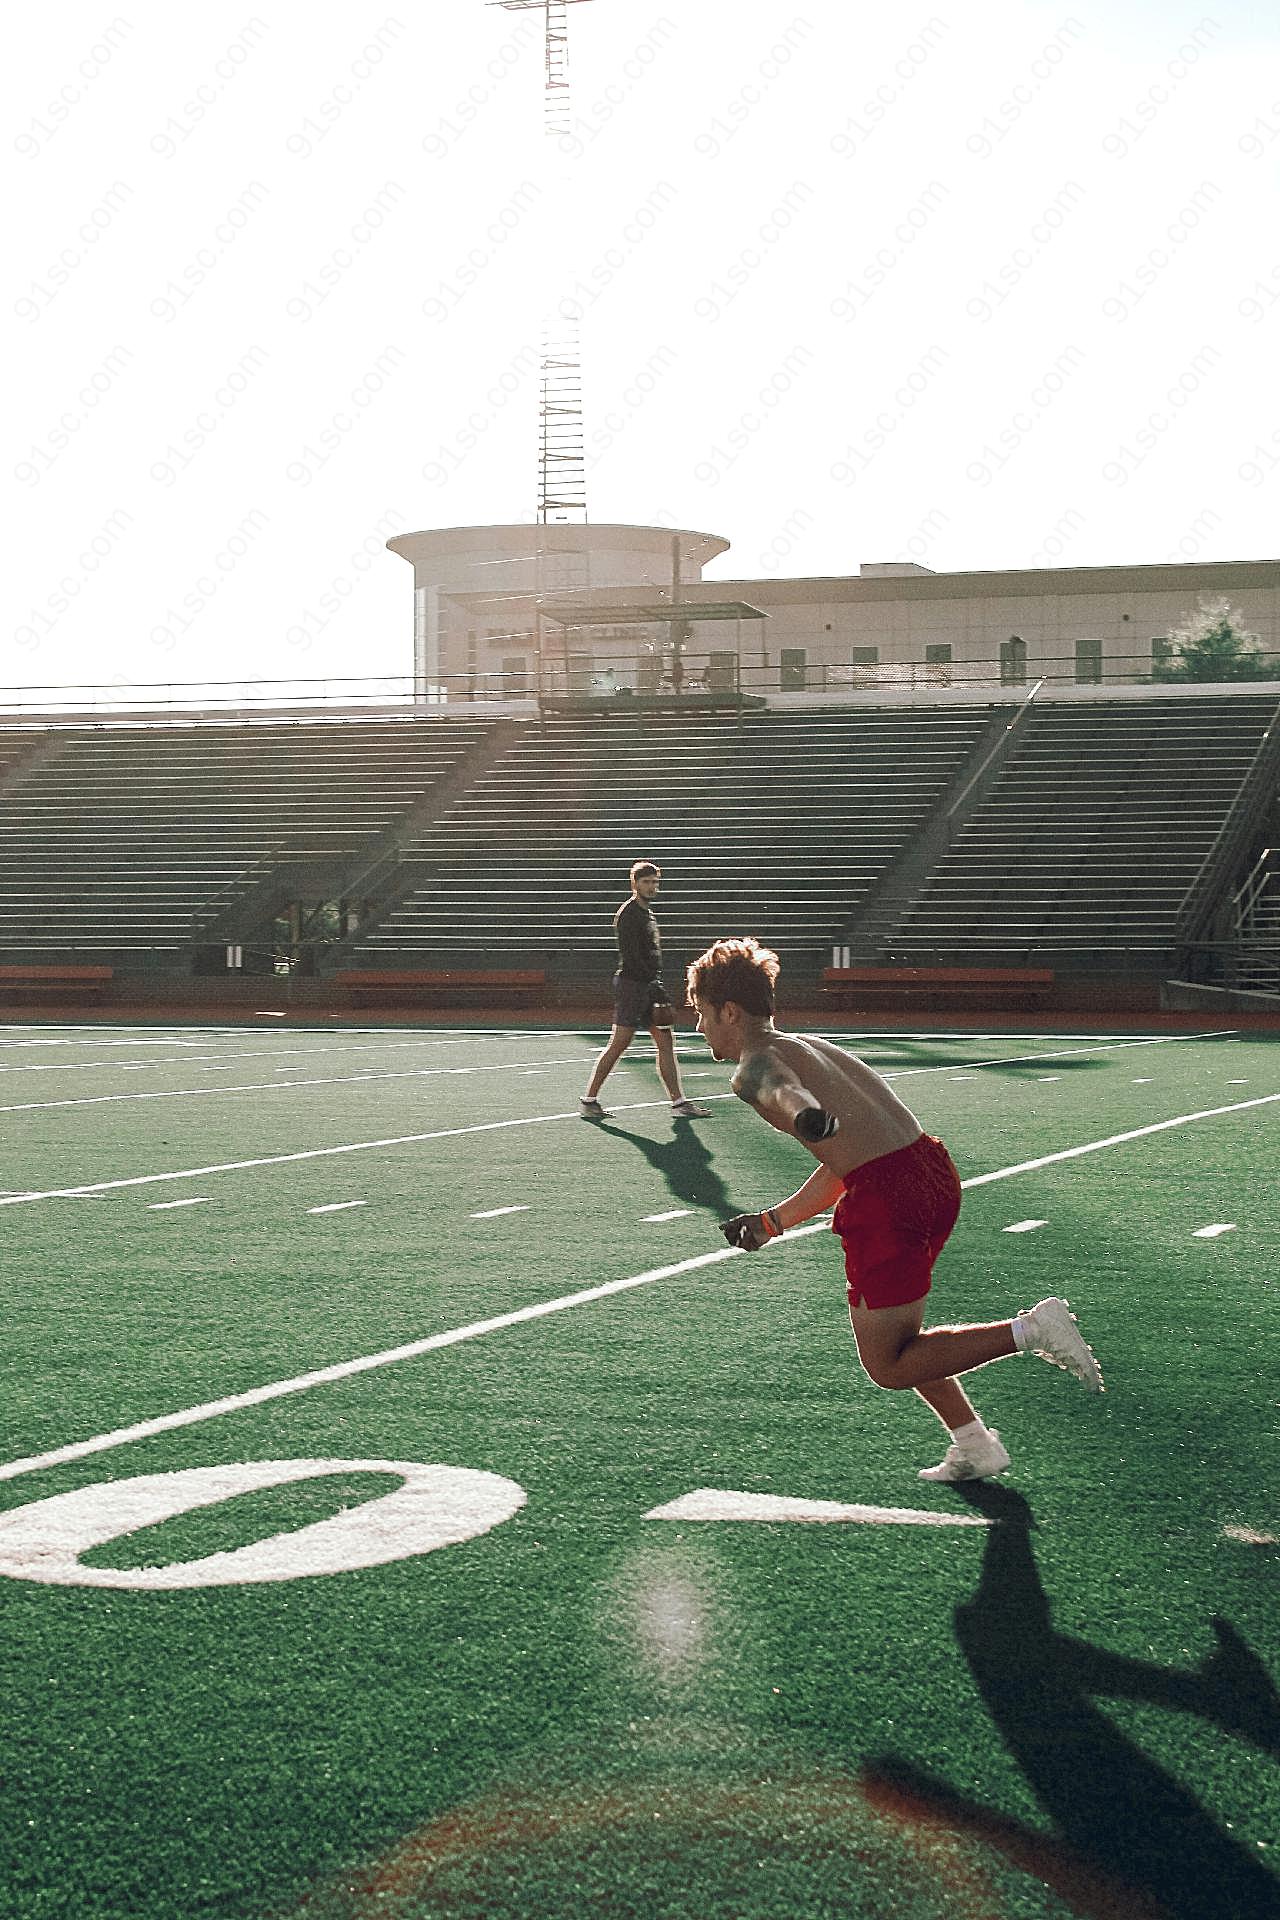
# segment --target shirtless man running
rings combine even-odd
[[[1103,1391],[1101,1372],[1064,1299],[1050,1298],[1013,1318],[986,1324],[923,1329],[924,1307],[934,1263],[955,1225],[961,1202],[960,1178],[944,1145],[927,1133],[881,1077],[858,1058],[819,1038],[779,1033],[772,1024],[779,962],[775,953],[748,938],[719,940],[687,969],[688,999],[716,1059],[737,1061],[731,1089],[776,1129],[799,1139],[820,1164],[792,1195],[759,1213],[738,1215],[721,1226],[730,1244],[749,1251],[835,1206],[833,1229],[843,1241],[851,1325],[864,1371],[882,1389],[914,1389],[948,1427],[952,1441],[941,1464],[920,1470],[924,1480],[955,1481],[1001,1474],[1011,1463],[997,1431],[987,1428],[954,1376],[1026,1350],[1068,1370],[1094,1392]]]

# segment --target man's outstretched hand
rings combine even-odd
[[[802,1109],[797,1115],[794,1123],[796,1132],[800,1138],[810,1142],[817,1142],[828,1138],[838,1130],[838,1121],[835,1115],[817,1106]]]
[[[771,1233],[761,1213],[744,1213],[720,1223],[720,1229],[731,1246],[751,1251],[760,1249],[776,1236]]]

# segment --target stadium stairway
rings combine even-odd
[[[880,956],[887,964],[928,965],[964,957],[976,965],[1047,964],[1058,970],[1155,972],[1167,966],[1176,953],[1178,910],[1231,812],[1275,709],[1275,693],[1038,705],[1031,713],[1000,775],[884,940]]]
[[[837,929],[954,783],[991,720],[985,706],[685,715],[562,716],[532,728],[402,854],[427,863],[427,882],[331,956],[332,965],[538,965],[560,983],[607,980],[613,964],[612,914],[626,893],[628,868],[635,858],[654,858],[665,870],[659,913],[670,988],[685,960],[722,933],[754,933],[779,950],[795,973],[815,977]]]
[[[338,886],[342,875],[367,865],[387,836],[487,736],[491,722],[430,718],[241,724],[177,723],[58,729],[47,750],[22,763],[0,798],[0,957],[16,960],[75,954],[123,967],[182,969],[193,960],[196,942],[238,905],[251,907],[276,870],[303,862]]]

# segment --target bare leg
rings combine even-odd
[[[934,1328],[922,1332],[924,1300],[903,1306],[873,1309],[862,1306],[849,1310],[863,1368],[877,1385],[890,1389],[954,1386],[953,1377],[1017,1352],[1009,1321],[955,1328]],[[932,1397],[928,1403],[941,1412]]]
[[[657,1053],[658,1071],[667,1092],[673,1103],[684,1098],[675,1051],[672,1029],[663,1027],[650,1029]]]
[[[953,1378],[921,1385],[915,1389],[920,1398],[934,1411],[951,1433],[979,1417],[968,1397]]]
[[[629,1046],[634,1035],[634,1029],[615,1025],[612,1030],[610,1040],[597,1059],[583,1099],[595,1099],[613,1067]]]

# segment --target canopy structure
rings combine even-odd
[[[734,622],[734,642],[732,671],[726,659],[718,691],[740,697],[742,677],[742,621],[762,622],[769,617],[766,611],[742,601],[704,602],[675,598],[656,603],[613,606],[586,603],[550,605],[539,602],[535,607],[540,688],[544,658],[540,625],[545,619],[562,629],[566,686],[571,686],[570,635],[596,630],[624,627],[666,626],[670,656],[669,677],[677,697],[683,689],[683,650],[692,626],[705,622]],[[705,680],[708,692],[716,688],[714,661]]]

